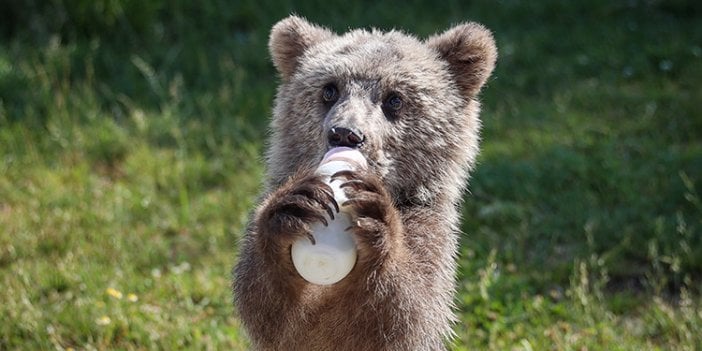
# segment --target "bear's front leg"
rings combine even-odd
[[[437,266],[442,259],[425,253],[426,246],[415,244],[423,241],[427,232],[439,238],[445,237],[445,229],[434,213],[417,210],[406,216],[401,213],[381,179],[373,173],[361,171],[344,171],[334,174],[332,178],[343,180],[342,186],[349,200],[338,205],[351,214],[353,232],[358,248],[358,260],[354,269],[347,277],[331,287],[328,307],[332,321],[328,325],[349,325],[354,327],[340,335],[352,335],[342,347],[337,341],[336,350],[444,350],[442,335],[448,335],[448,320],[450,314],[441,309],[450,306],[450,296],[443,290],[448,290],[444,283],[436,281],[435,275],[443,270]],[[339,332],[332,329],[326,334],[334,340]],[[352,303],[339,303],[345,300]]]
[[[360,171],[343,171],[335,174],[332,178],[345,180],[341,187],[346,193],[348,200],[344,203],[339,205],[343,207],[349,206],[352,217],[352,231],[355,235],[358,248],[358,272],[365,276],[380,269],[386,263],[397,259],[403,250],[402,238],[403,234],[402,221],[399,212],[396,208],[390,195],[380,179],[372,173]]]
[[[290,254],[290,248],[293,242],[310,237],[310,225],[317,221],[324,223],[336,213],[337,209],[331,188],[318,176],[310,172],[300,172],[267,196],[253,214],[242,242],[242,252],[234,273],[235,277],[234,286],[236,305],[241,318],[251,333],[253,346],[256,350],[294,350],[301,349],[295,344],[305,342],[298,335],[308,319],[309,312],[302,301],[302,295],[309,284],[295,271]]]
[[[279,264],[284,263],[288,269],[292,269],[289,250],[294,241],[306,237],[314,243],[314,238],[311,234],[310,225],[314,222],[328,223],[328,218],[334,218],[334,214],[338,212],[338,206],[334,198],[332,190],[317,174],[309,174],[295,177],[268,196],[255,218],[258,230],[258,245],[261,252],[271,263]]]

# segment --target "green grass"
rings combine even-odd
[[[254,205],[263,172],[261,159],[276,79],[266,51],[267,33],[274,22],[292,11],[341,32],[350,27],[402,28],[423,37],[466,19],[481,21],[494,30],[500,53],[497,70],[482,93],[484,126],[482,152],[465,201],[457,305],[460,316],[454,350],[694,350],[702,348],[702,116],[699,107],[702,100],[702,7],[695,1],[472,1],[381,3],[238,1],[53,1],[8,2],[0,14],[0,302],[0,349],[247,349],[247,341],[232,307],[230,272],[248,213]]]

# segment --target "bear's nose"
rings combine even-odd
[[[354,148],[358,147],[364,142],[364,137],[362,133],[347,128],[339,127],[332,127],[328,133],[328,141],[331,147],[335,147],[342,146]]]

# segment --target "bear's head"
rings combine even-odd
[[[355,30],[340,36],[294,15],[277,23],[272,29],[269,46],[273,61],[282,79],[275,101],[268,152],[268,188],[276,187],[301,168],[314,169],[327,151],[334,146],[346,146],[359,149],[369,161],[370,171],[380,176],[398,205],[428,205],[438,201],[458,201],[468,173],[477,156],[480,124],[478,117],[480,106],[475,98],[493,70],[497,54],[494,40],[489,30],[476,23],[462,24],[422,41],[399,31]]]

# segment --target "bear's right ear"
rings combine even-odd
[[[272,28],[269,40],[269,49],[274,64],[284,80],[287,80],[294,72],[299,64],[299,60],[303,53],[314,44],[331,37],[335,34],[326,29],[310,23],[303,18],[292,15],[280,21],[276,24]]]

